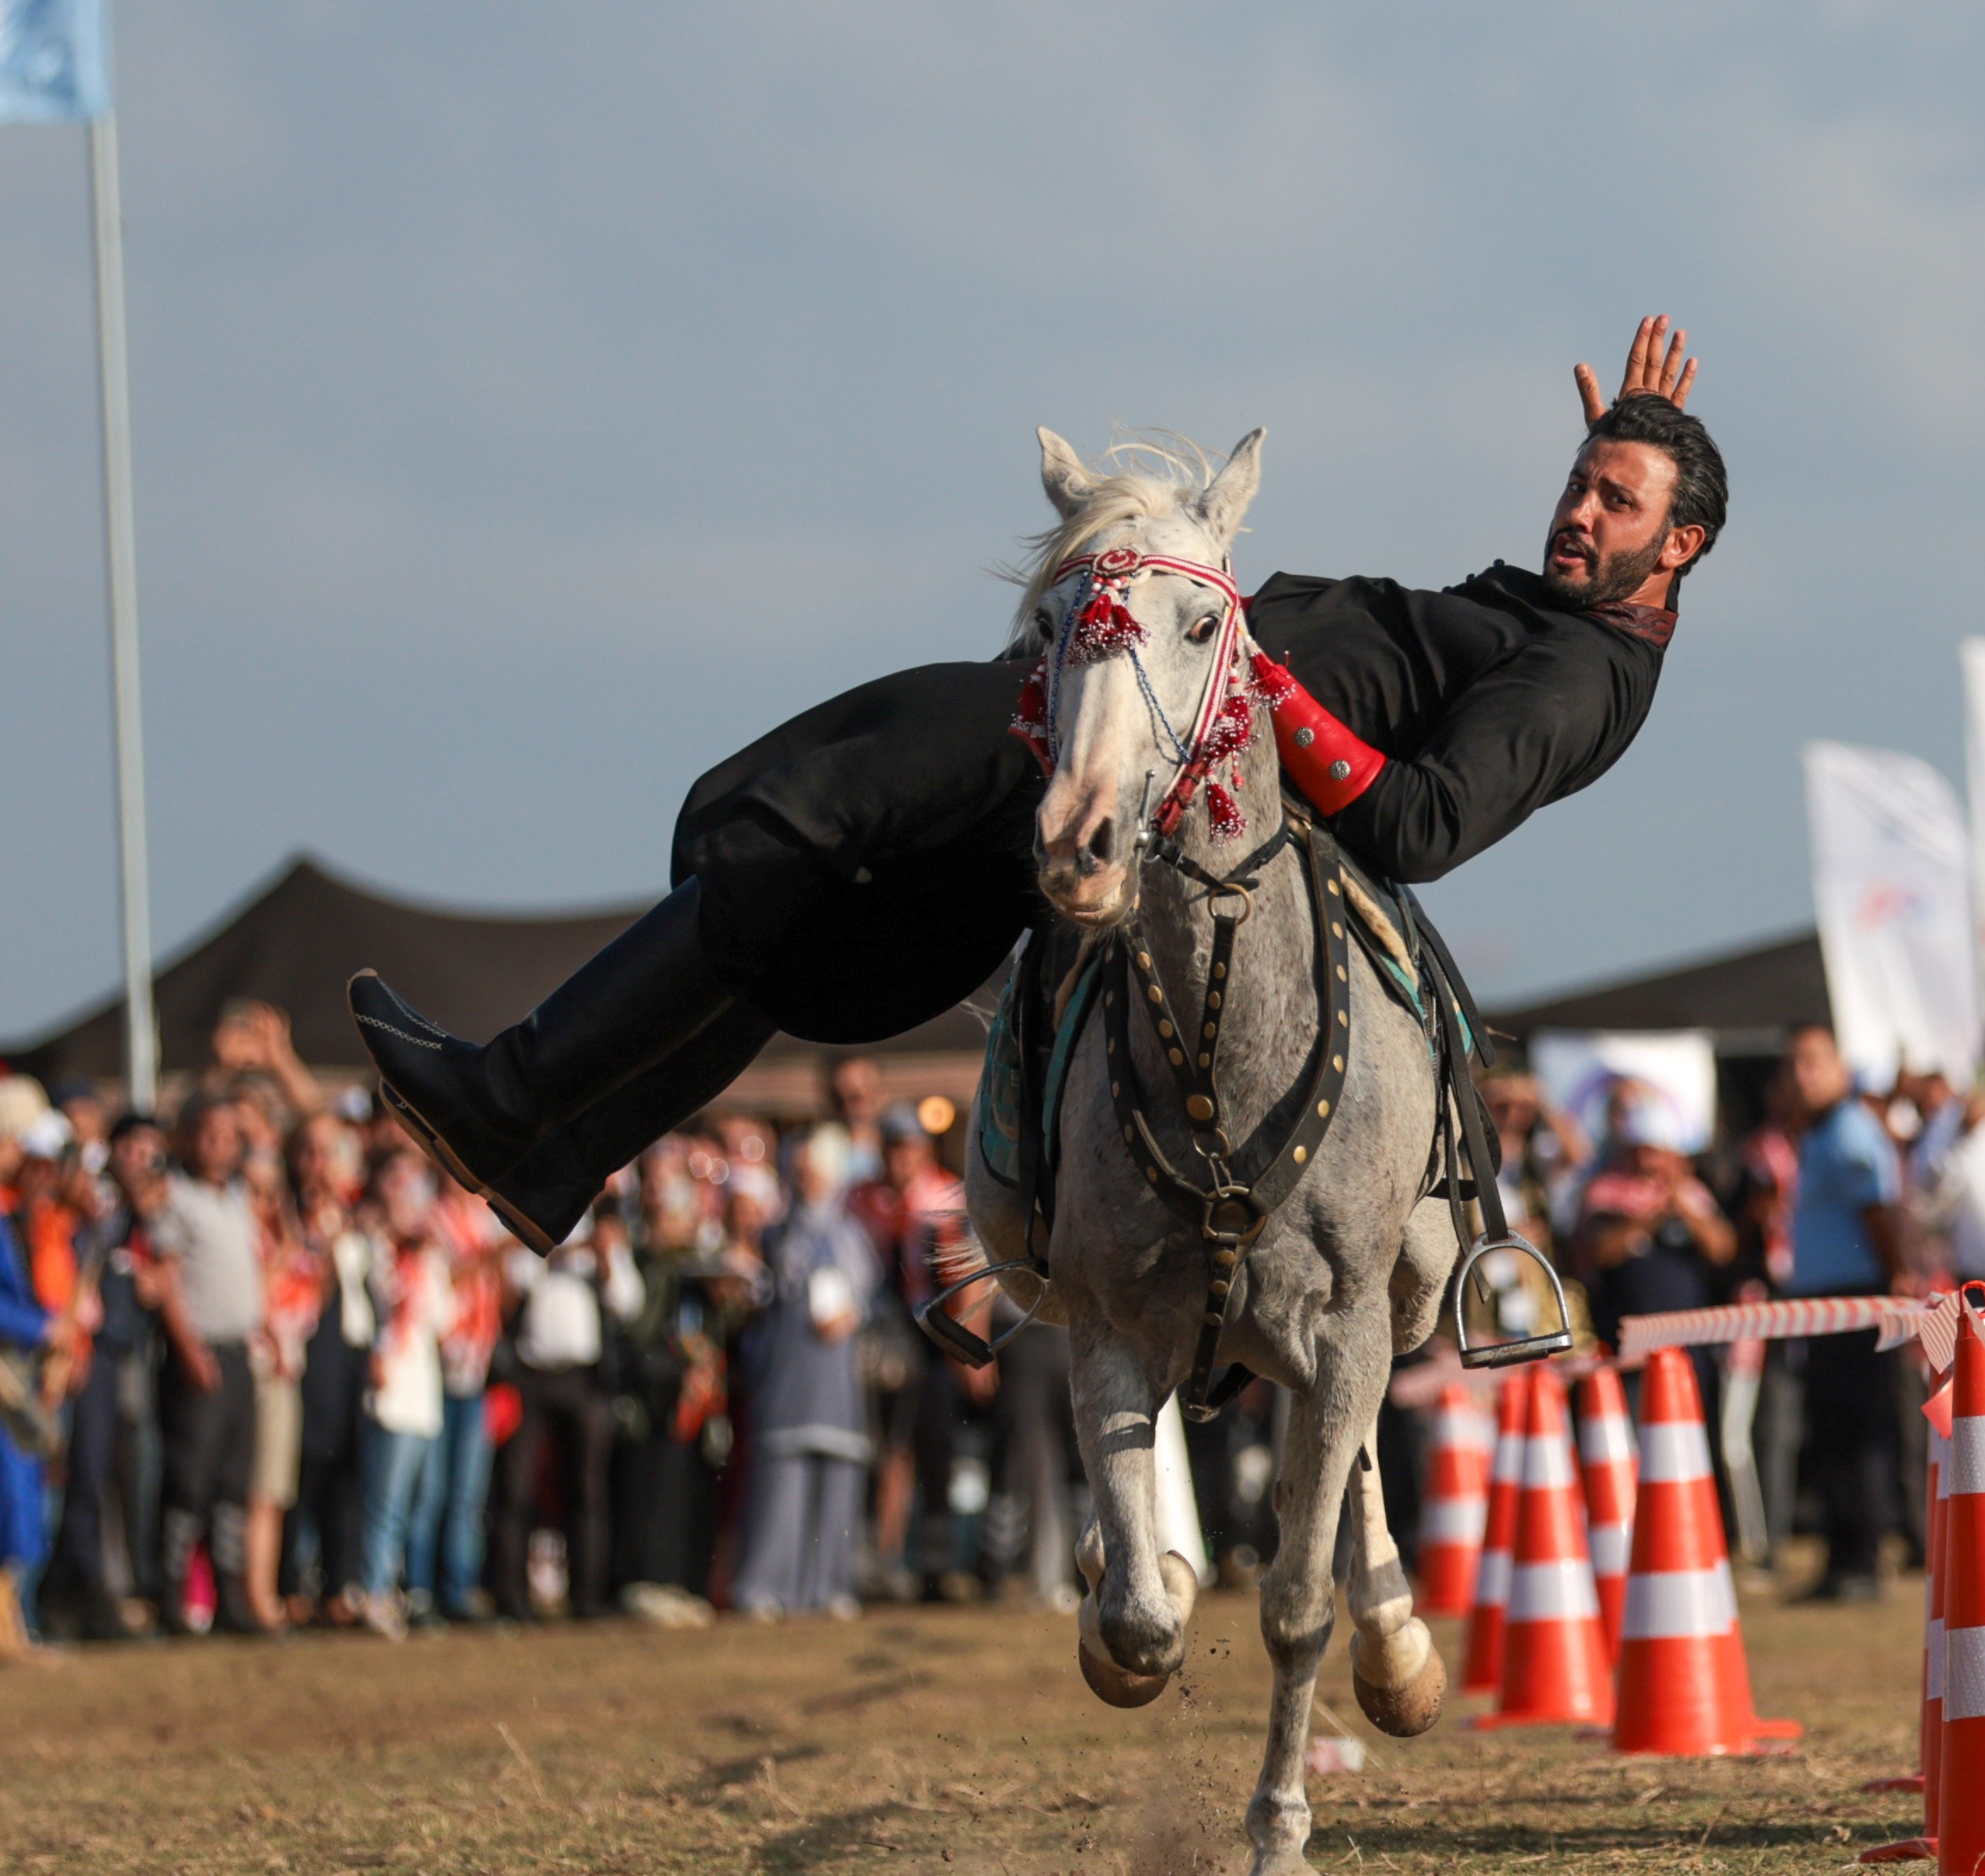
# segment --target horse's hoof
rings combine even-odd
[[[1107,1705],[1125,1709],[1147,1705],[1164,1690],[1170,1677],[1137,1674],[1119,1667],[1110,1657],[1102,1638],[1096,1598],[1085,1597],[1078,1614],[1079,1665],[1090,1689]]]
[[[1440,1715],[1447,1684],[1444,1666],[1438,1651],[1430,1649],[1419,1672],[1400,1687],[1387,1688],[1374,1685],[1358,1674],[1354,1663],[1354,1688],[1358,1705],[1372,1724],[1389,1737],[1410,1738],[1424,1733],[1435,1724]]]
[[[1122,1709],[1141,1707],[1155,1700],[1169,1683],[1169,1677],[1135,1675],[1116,1666],[1113,1662],[1100,1660],[1079,1642],[1079,1662],[1085,1679],[1093,1693],[1106,1703]]]

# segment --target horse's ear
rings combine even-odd
[[[1074,518],[1093,492],[1095,484],[1072,446],[1059,435],[1043,426],[1036,429],[1042,452],[1041,473],[1043,485],[1050,501],[1064,520]]]
[[[1236,446],[1226,465],[1199,498],[1196,507],[1202,519],[1224,550],[1230,547],[1259,484],[1259,448],[1265,432],[1259,426],[1247,434]]]

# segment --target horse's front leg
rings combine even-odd
[[[1377,1428],[1375,1421],[1351,1474],[1349,1493],[1354,1551],[1347,1604],[1356,1631],[1350,1645],[1354,1691],[1361,1709],[1380,1730],[1393,1737],[1414,1737],[1431,1728],[1439,1716],[1446,1685],[1445,1669],[1424,1621],[1413,1615],[1411,1592],[1385,1517],[1382,1481],[1377,1462]]]
[[[1078,1620],[1082,1667],[1091,1688],[1110,1704],[1137,1706],[1154,1698],[1184,1661],[1185,1629],[1197,1586],[1191,1568],[1174,1554],[1160,1559],[1156,1546],[1155,1420],[1162,1400],[1134,1350],[1108,1333],[1084,1326],[1073,1339],[1071,1388],[1078,1439],[1095,1503],[1095,1515],[1078,1548],[1078,1560],[1091,1588]]]
[[[1389,1369],[1389,1324],[1375,1319],[1356,1354],[1341,1344],[1321,1350],[1315,1380],[1308,1393],[1294,1397],[1283,1464],[1275,1498],[1281,1531],[1277,1554],[1260,1584],[1260,1627],[1274,1672],[1267,1750],[1246,1822],[1256,1852],[1250,1876],[1297,1876],[1309,1868],[1303,1853],[1311,1824],[1304,1779],[1309,1716],[1316,1674],[1335,1621],[1332,1560],[1347,1475],[1376,1412]]]

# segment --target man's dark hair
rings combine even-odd
[[[1702,421],[1679,409],[1666,397],[1646,393],[1623,397],[1590,427],[1590,438],[1645,444],[1664,452],[1676,466],[1676,482],[1670,498],[1668,527],[1701,525],[1706,532],[1702,547],[1675,574],[1678,580],[1712,550],[1726,519],[1728,493],[1727,474],[1721,454]]]

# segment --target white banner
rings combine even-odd
[[[1848,1062],[1876,1085],[1887,1087],[1903,1062],[1917,1070],[1940,1068],[1961,1087],[1972,1080],[1979,1041],[1978,988],[1971,910],[1969,845],[1957,796],[1942,774],[1910,755],[1829,742],[1808,744],[1804,759],[1816,912],[1836,1035]]]
[[[1704,1032],[1603,1033],[1542,1030],[1531,1038],[1528,1052],[1531,1066],[1553,1104],[1574,1117],[1595,1143],[1605,1144],[1610,1133],[1608,1108],[1615,1089],[1623,1081],[1635,1084],[1639,1099],[1658,1110],[1674,1151],[1692,1154],[1706,1149],[1715,1130],[1717,1075],[1710,1037]]]
[[[1985,995],[1985,638],[1963,640],[1960,648],[1965,703],[1965,739],[1967,790],[1971,832],[1971,850],[1974,944],[1982,994]]]

